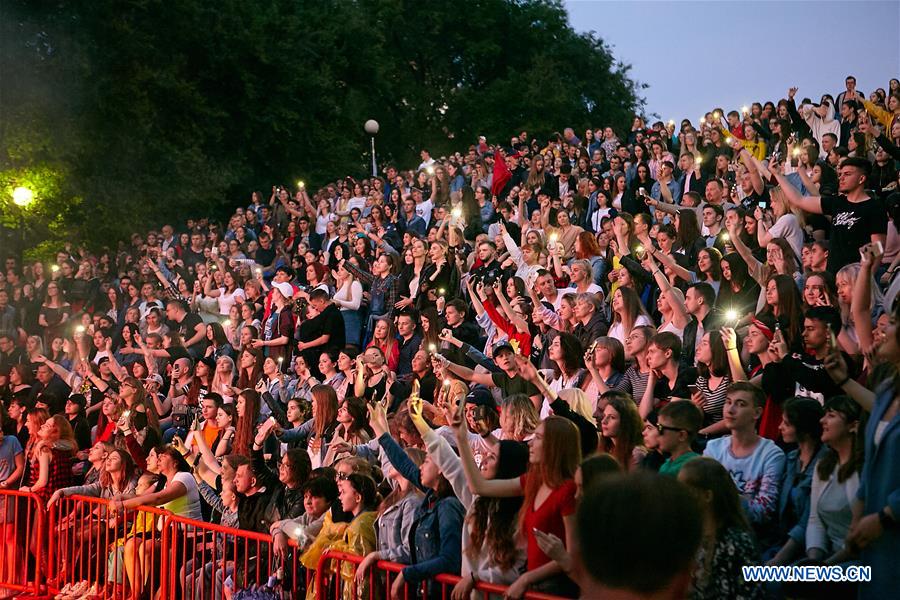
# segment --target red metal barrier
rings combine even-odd
[[[270,575],[277,570],[271,536],[170,515],[167,519],[165,525],[169,542],[166,569],[172,575],[167,586],[161,588],[165,598],[192,598],[200,600],[224,598],[226,586],[234,590],[265,585]]]
[[[112,600],[127,600],[152,589],[155,600],[217,600],[227,597],[226,585],[231,582],[231,591],[264,586],[272,573],[280,572],[282,598],[304,599],[310,583],[315,585],[317,600],[349,598],[387,599],[397,574],[405,565],[380,560],[366,575],[366,585],[357,587],[353,574],[363,557],[343,552],[327,551],[321,556],[314,574],[300,566],[298,549],[291,544],[287,563],[275,557],[271,536],[179,517],[151,506],[111,513],[108,500],[79,496],[63,497],[47,510],[36,495],[0,489],[0,503],[5,506],[0,524],[0,589],[30,595],[62,593],[74,589],[80,596],[94,590]],[[460,577],[444,573],[418,586],[405,585],[402,598],[448,598]],[[507,587],[479,581],[474,588],[484,600],[504,595]],[[525,600],[561,600],[555,596],[529,591]]]
[[[151,507],[114,511],[109,510],[109,500],[93,497],[72,496],[60,498],[48,511],[50,527],[50,555],[54,557],[54,567],[45,573],[48,593],[67,593],[74,595],[101,593],[114,600],[121,600],[139,595],[142,589],[153,589],[164,584],[169,575],[166,569],[161,568],[162,557],[166,556],[166,531],[164,526],[169,512]]]
[[[359,589],[352,590],[354,594],[345,594],[345,587],[348,583],[347,576],[341,577],[342,569],[345,565],[353,565],[353,572],[364,557],[344,552],[326,551],[320,558],[316,571],[315,580],[317,599],[322,600],[330,596],[337,600],[348,597],[359,598]],[[366,576],[368,584],[367,595],[369,600],[373,600],[390,597],[390,591],[397,574],[401,572],[406,565],[385,561],[378,561],[369,571]],[[408,600],[420,598],[439,598],[449,600],[452,590],[461,578],[455,575],[441,574],[430,580],[441,586],[427,591],[427,581],[414,588],[406,582],[401,598]],[[474,588],[484,600],[493,597],[503,597],[508,586],[479,581]],[[522,597],[526,600],[564,600],[559,597],[539,592],[529,591]]]
[[[34,494],[10,490],[0,490],[0,590],[9,590],[26,594],[39,594],[42,580],[42,567],[46,562],[46,516],[39,497]]]

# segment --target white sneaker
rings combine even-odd
[[[54,600],[64,600],[71,592],[74,585],[70,582],[64,586],[54,598]]]
[[[79,600],[90,600],[98,595],[98,588],[95,582],[89,589],[80,596]]]

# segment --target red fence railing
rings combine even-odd
[[[184,518],[154,507],[111,511],[108,500],[81,496],[63,497],[47,510],[36,495],[2,489],[0,499],[0,589],[30,595],[101,596],[109,600],[126,600],[150,597],[156,600],[216,600],[230,598],[240,590],[266,587],[274,573],[280,574],[271,590],[272,596],[297,600],[314,596],[317,600],[349,598],[375,600],[389,599],[394,581],[405,565],[384,561],[376,562],[359,584],[354,577],[362,556],[327,550],[321,555],[314,571],[300,564],[300,550],[294,546],[277,558],[271,536]],[[419,585],[404,584],[401,598],[448,598],[460,577],[444,573]],[[507,587],[479,581],[474,588],[480,598],[502,597]],[[529,591],[526,600],[559,600],[554,596]],[[315,593],[308,595],[310,586],[315,586]]]

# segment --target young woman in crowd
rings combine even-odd
[[[734,381],[730,369],[726,347],[721,333],[717,331],[712,331],[704,334],[696,351],[695,358],[698,367],[699,375],[696,380],[696,390],[692,395],[691,400],[704,412],[704,423],[700,433],[709,437],[718,437],[729,432],[723,420],[722,410],[724,406],[729,386]]]
[[[562,571],[538,546],[534,530],[555,535],[565,542],[565,547],[571,548],[574,534],[575,484],[573,478],[581,459],[577,428],[567,419],[551,416],[539,425],[529,446],[529,469],[518,478],[500,479],[488,479],[479,471],[471,457],[464,450],[460,457],[470,490],[479,496],[492,498],[525,497],[519,517],[519,529],[527,544],[527,571],[513,582],[507,593],[512,597],[520,597],[526,590],[533,589],[553,594],[574,597],[577,593],[576,587]],[[466,443],[463,428],[457,428],[457,441],[460,446]]]
[[[461,536],[465,509],[455,495],[449,482],[440,470],[431,456],[427,456],[420,467],[416,465],[390,436],[386,414],[382,405],[376,402],[371,405],[370,423],[378,439],[379,444],[393,467],[425,495],[415,512],[411,532],[411,563],[396,576],[391,587],[391,595],[397,597],[403,595],[405,586],[409,585],[411,589],[428,579],[426,594],[431,597],[439,592],[430,578],[439,573],[448,572],[459,572],[461,560]]]
[[[584,389],[592,404],[592,414],[596,414],[597,402],[598,397],[611,389],[618,389],[624,386],[624,374],[626,367],[624,345],[618,340],[611,337],[604,336],[594,340],[592,353],[589,347],[584,357],[587,370],[590,375],[590,380]]]
[[[392,371],[395,371],[399,362],[399,343],[397,339],[396,329],[393,320],[386,318],[380,318],[375,321],[373,333],[369,345],[377,347],[387,359],[388,368]]]
[[[345,327],[345,340],[348,345],[360,347],[362,334],[363,314],[361,309],[363,297],[363,289],[361,283],[342,265],[337,268],[336,277],[337,289],[333,298],[334,303],[340,308]]]
[[[853,506],[859,486],[864,457],[862,433],[865,428],[866,418],[859,404],[847,396],[838,396],[825,400],[821,442],[828,448],[818,460],[812,480],[809,516],[806,534],[806,557],[815,561],[830,564],[839,564],[852,560],[853,550],[845,544],[853,519]]]
[[[642,435],[643,423],[634,402],[620,396],[615,396],[608,399],[602,413],[600,425],[600,450],[610,454],[628,471],[635,469],[640,464],[647,452],[642,445]]]
[[[422,500],[422,492],[417,488],[397,470],[391,469],[387,476],[391,481],[393,489],[381,502],[377,510],[378,514],[375,525],[377,532],[377,549],[368,553],[356,569],[357,582],[368,578],[368,570],[379,560],[408,564],[411,559],[409,534],[415,517],[415,513]],[[417,467],[421,467],[426,455],[421,449],[408,447],[404,450],[410,459]]]
[[[651,325],[652,323],[636,291],[627,287],[620,287],[614,292],[612,300],[613,323],[609,330],[608,336],[623,342],[635,327]]]
[[[699,457],[686,462],[679,471],[678,479],[689,486],[703,507],[703,541],[697,557],[691,597],[708,599],[727,598],[763,598],[762,588],[744,578],[740,567],[757,564],[758,558],[751,529],[742,507],[740,497],[730,474],[721,464],[708,457]]]

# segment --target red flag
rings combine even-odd
[[[507,167],[504,158],[499,150],[495,150],[494,156],[493,177],[491,189],[492,196],[497,196],[503,189],[507,183],[512,177],[512,173]]]

